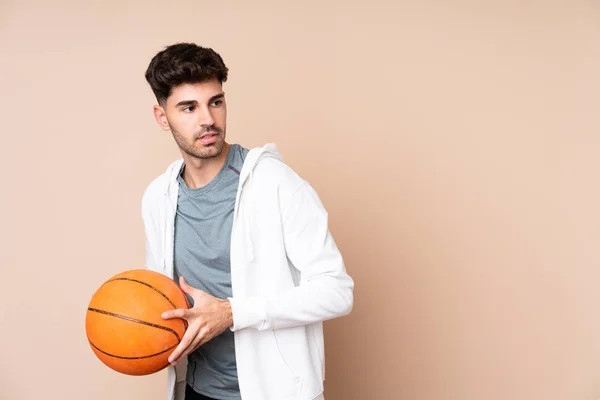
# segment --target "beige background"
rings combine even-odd
[[[220,51],[231,71],[225,88],[229,106],[229,140],[249,147],[275,141],[288,162],[317,188],[331,215],[331,228],[356,282],[355,307],[352,315],[326,324],[327,400],[415,400],[598,399],[600,395],[600,250],[599,172],[600,118],[600,3],[593,1],[440,0],[393,2],[388,0],[303,2],[96,2],[7,1],[0,1],[0,165],[2,189],[0,199],[1,286],[0,295],[0,399],[13,400],[52,399],[164,399],[165,374],[132,378],[112,372],[96,360],[85,339],[84,321],[87,302],[99,283],[116,272],[142,266],[144,253],[140,205],[143,188],[179,154],[170,136],[157,128],[150,110],[155,101],[142,76],[152,54],[175,41],[194,41]]]

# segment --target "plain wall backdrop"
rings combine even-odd
[[[84,319],[90,296],[112,274],[143,266],[144,241],[139,202],[146,185],[180,154],[171,136],[158,128],[152,116],[153,96],[142,75],[151,57],[166,45],[187,40],[216,49],[230,68],[227,92],[229,141],[249,147],[274,141],[287,162],[317,189],[330,214],[330,227],[356,283],[354,313],[326,324],[326,400],[592,400],[600,398],[600,191],[598,173],[600,166],[600,2],[567,0],[487,0],[248,2],[0,1],[0,194],[0,400],[65,399],[165,399],[166,373],[134,378],[112,372],[96,359],[86,341]]]

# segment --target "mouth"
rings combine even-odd
[[[201,139],[205,137],[210,136],[218,135],[218,132],[216,131],[210,131],[203,133],[199,138]]]
[[[211,131],[206,133],[205,133],[199,137],[199,141],[203,144],[211,144],[215,142],[218,138],[219,136],[217,132],[215,131]]]

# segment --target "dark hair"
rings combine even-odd
[[[222,83],[226,81],[228,76],[228,70],[220,55],[210,48],[201,47],[193,43],[176,43],[165,48],[153,57],[145,73],[145,77],[159,103],[163,103],[171,94],[174,87],[184,83],[198,83],[214,79],[218,79]]]

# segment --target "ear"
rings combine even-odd
[[[171,130],[166,116],[166,113],[163,107],[159,105],[154,105],[153,110],[155,118],[158,124],[163,130],[167,131]]]

